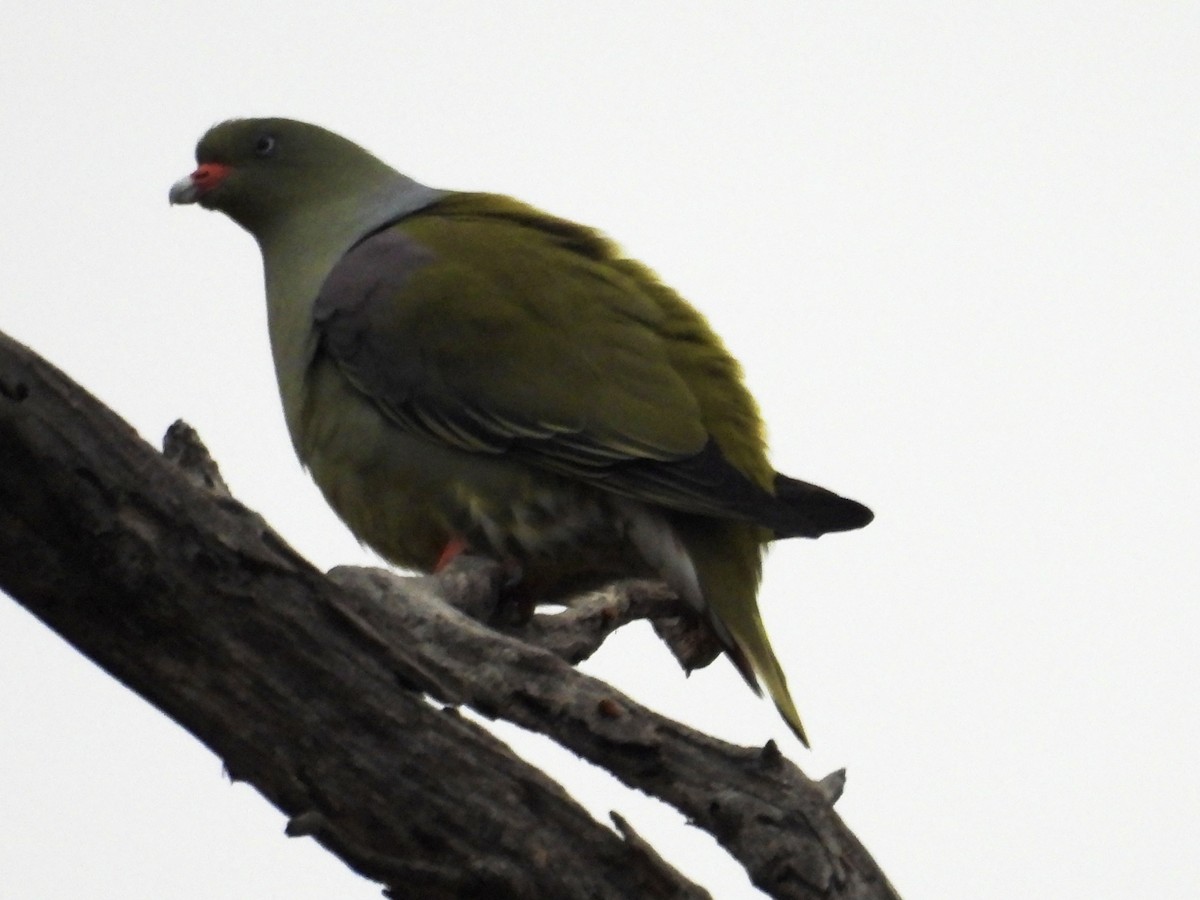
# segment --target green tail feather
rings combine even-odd
[[[761,694],[760,682],[775,705],[782,718],[805,747],[810,747],[799,713],[789,691],[784,673],[771,647],[756,607],[751,598],[750,604],[754,606],[749,635],[717,618],[715,608],[710,609],[710,615],[722,624],[716,629],[736,667],[755,692]],[[745,600],[737,602],[739,607],[745,604]]]
[[[808,747],[809,743],[782,669],[772,649],[758,610],[756,596],[761,573],[762,542],[757,528],[742,523],[681,516],[674,524],[695,567],[714,630],[736,667],[754,691],[761,694],[760,683],[775,704],[781,716],[803,745]]]

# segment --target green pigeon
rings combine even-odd
[[[279,118],[230,120],[207,131],[196,148],[196,171],[171,186],[170,201],[220,210],[253,235],[262,251],[272,351],[290,440],[330,504],[359,539],[399,566],[435,572],[461,551],[499,559],[520,572],[522,588],[560,590],[622,577],[660,577],[709,627],[751,687],[765,686],[789,727],[807,744],[801,721],[762,623],[756,600],[765,545],[773,539],[860,528],[874,517],[864,505],[775,472],[768,461],[760,415],[735,361],[699,312],[598,232],[500,195],[439,190],[419,184],[348,140],[315,125]]]

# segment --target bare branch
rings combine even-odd
[[[885,878],[831,808],[832,786],[810,781],[771,744],[761,750],[731,746],[663,718],[567,663],[588,656],[621,621],[673,612],[662,589],[635,582],[586,596],[558,615],[539,615],[502,633],[488,625],[504,575],[488,562],[470,561],[437,578],[399,578],[381,570],[339,569],[325,577],[292,551],[256,516],[227,495],[215,465],[181,427],[173,430],[166,459],[84,391],[22,346],[0,335],[0,586],[84,653],[194,734],[222,758],[232,776],[250,782],[289,817],[288,833],[311,835],[361,873],[384,883],[394,897],[704,897],[706,893],[670,867],[620,820],[620,836],[586,814],[554,781],[522,761],[486,730],[430,701],[464,706],[547,735],[633,786],[671,803],[719,840],[769,895],[782,898],[893,898]]]

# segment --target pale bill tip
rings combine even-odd
[[[198,192],[191,174],[178,180],[169,189],[169,204],[188,204],[195,203],[198,198]]]

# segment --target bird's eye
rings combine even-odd
[[[262,135],[257,140],[254,147],[255,155],[259,157],[269,157],[274,155],[277,145],[276,137],[269,135]]]

